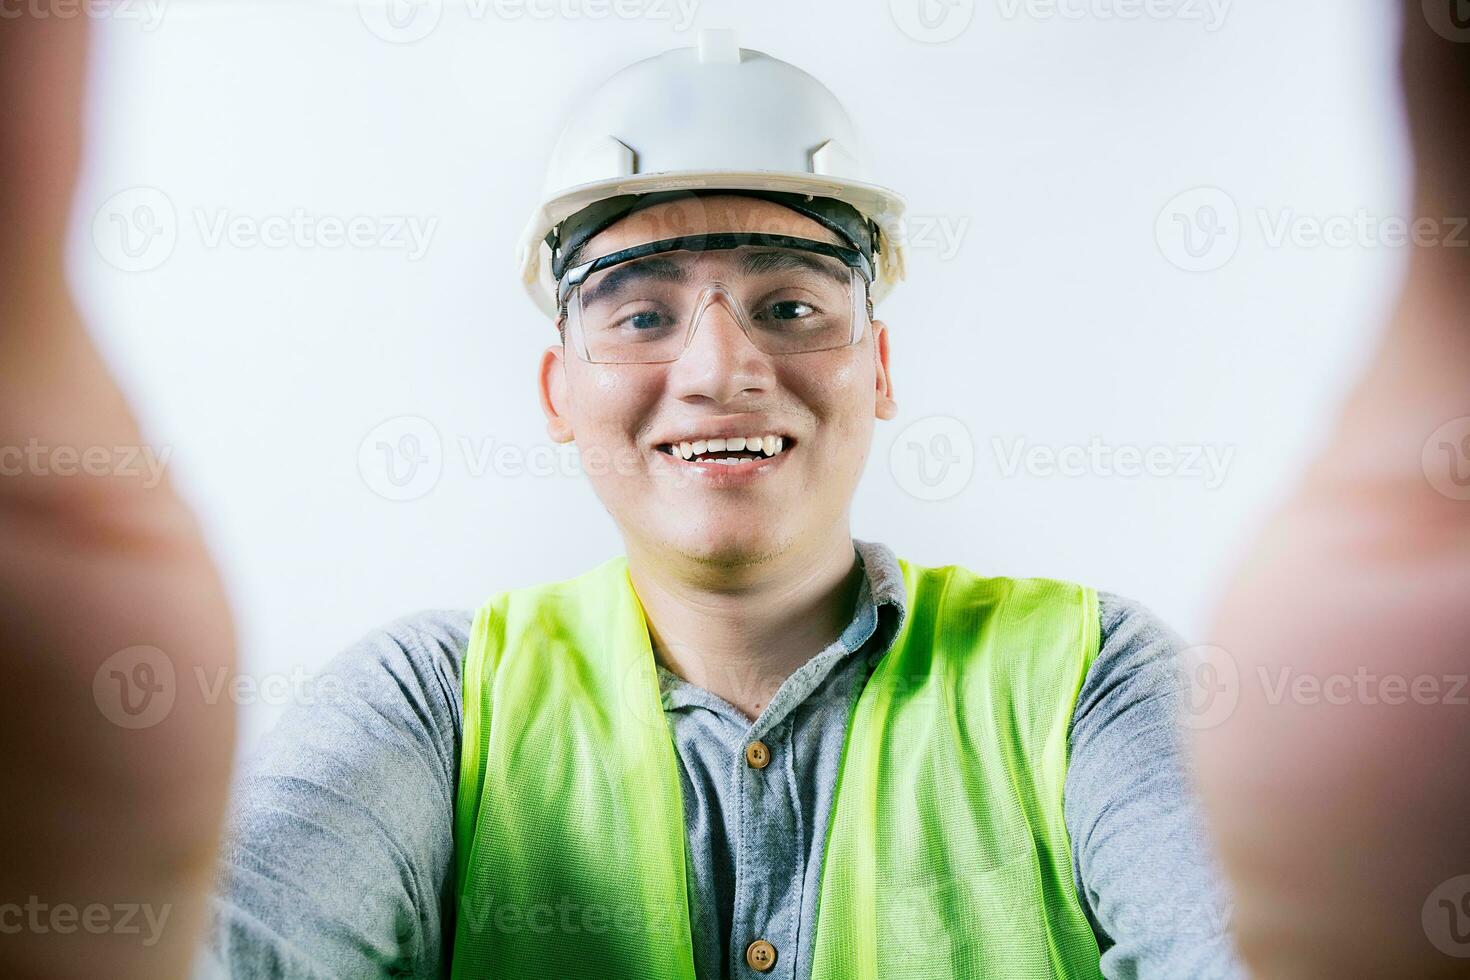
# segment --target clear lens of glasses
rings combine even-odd
[[[676,360],[685,350],[699,321],[721,299],[754,345],[766,354],[805,353],[855,344],[862,336],[865,317],[865,280],[859,271],[837,258],[802,249],[760,245],[747,245],[718,251],[674,250],[619,262],[588,275],[567,297],[568,336],[585,359],[600,363],[652,363]]]

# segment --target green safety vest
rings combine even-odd
[[[1075,892],[1063,803],[1070,718],[1099,641],[1096,593],[1091,588],[1047,579],[982,578],[959,566],[924,567],[900,560],[908,611],[904,626],[856,699],[848,725],[821,872],[814,941],[813,980],[1100,978],[1099,950]],[[498,593],[476,612],[463,670],[463,743],[455,822],[457,886],[453,978],[694,980],[681,783],[642,608],[621,555],[566,581]]]

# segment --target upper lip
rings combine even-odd
[[[786,442],[794,442],[794,436],[783,426],[765,419],[733,417],[727,421],[709,420],[676,429],[655,438],[654,446],[676,445],[681,442],[707,441],[713,438],[763,436],[768,434],[782,436]]]

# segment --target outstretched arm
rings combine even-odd
[[[234,792],[212,918],[210,948],[214,970],[236,978],[436,978],[448,975],[454,911],[454,813],[461,724],[460,668],[468,639],[470,613],[423,613],[376,630],[337,656],[302,692],[301,702],[290,707],[242,776]]]
[[[1371,367],[1349,399],[1329,443],[1261,536],[1227,593],[1213,634],[1238,675],[1239,705],[1226,723],[1200,733],[1196,747],[1211,823],[1238,898],[1236,925],[1243,956],[1262,977],[1464,977],[1470,949],[1470,860],[1470,600],[1470,248],[1416,247],[1400,302]],[[1403,84],[1417,164],[1416,213],[1443,225],[1470,215],[1470,23],[1456,18],[1464,4],[1405,0]]]
[[[1101,647],[1078,698],[1069,739],[1070,758],[1063,799],[1078,892],[1102,948],[1101,970],[1106,977],[1134,980],[1232,980],[1242,973],[1228,934],[1231,907],[1220,881],[1218,866],[1205,835],[1194,787],[1189,777],[1181,726],[1187,692],[1179,662],[1182,645],[1179,636],[1138,602],[1100,592]]]
[[[221,586],[191,514],[166,481],[135,464],[143,439],[80,321],[62,275],[65,234],[79,151],[87,18],[20,14],[0,26],[0,327],[0,698],[0,842],[0,899],[7,915],[0,933],[0,976],[162,978],[185,976],[203,919],[231,762],[235,718],[228,698],[210,705],[185,678],[233,668],[233,629]]]

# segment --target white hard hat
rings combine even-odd
[[[525,285],[538,306],[550,316],[557,315],[550,235],[563,220],[591,205],[617,197],[671,191],[731,190],[786,193],[845,202],[872,224],[872,239],[877,251],[871,297],[876,304],[904,274],[904,236],[895,233],[905,205],[901,196],[874,181],[853,123],[833,93],[806,72],[763,53],[738,47],[733,29],[703,29],[693,47],[673,49],[621,69],[581,103],[561,133],[552,152],[541,203],[526,226],[517,247],[517,261]]]

